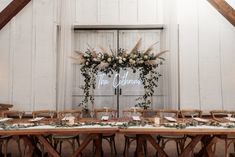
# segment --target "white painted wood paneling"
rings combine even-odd
[[[21,12],[14,18],[13,25],[11,32],[12,34],[11,38],[13,45],[12,44],[13,60],[13,70],[13,92],[12,94],[14,107],[18,109],[22,107],[27,111],[31,110],[31,83],[32,79],[31,74],[32,61],[31,60],[32,56],[31,54],[32,36],[30,35],[32,32],[32,25],[31,27],[32,19],[32,9],[31,4],[33,3],[31,3],[25,7],[23,12]]]
[[[138,13],[138,19],[139,23],[144,24],[148,24],[157,23],[157,0],[138,0],[138,8],[139,6]]]
[[[108,24],[114,24],[118,22],[119,20],[119,0],[101,0],[97,1],[100,3],[98,4],[99,8],[98,13],[99,17],[99,21],[102,25],[103,23]]]
[[[56,84],[55,62],[56,58],[54,50],[55,45],[54,44],[54,31],[53,16],[54,12],[53,8],[53,1],[49,0],[45,0],[47,1],[34,1],[35,5],[35,16],[34,14],[36,28],[35,29],[36,33],[35,48],[35,75],[35,87],[34,91],[35,96],[34,103],[35,103],[34,108],[35,110],[44,109],[54,109],[56,108],[55,104]]]
[[[181,105],[180,107],[184,109],[187,108],[200,108],[200,104],[199,77],[199,70],[198,61],[199,57],[198,50],[198,16],[197,7],[194,7],[198,4],[197,0],[189,1],[191,0],[182,0],[180,1],[179,2],[179,19],[178,19],[180,24],[179,27],[179,33],[180,45],[179,49],[180,71],[180,101]],[[190,40],[189,38],[190,35]]]
[[[220,17],[222,18],[221,23],[221,33],[220,31],[221,39],[221,59],[222,83],[223,101],[223,105],[224,109],[231,110],[235,110],[235,95],[234,97],[235,91],[235,72],[233,69],[233,67],[235,67],[235,41],[235,31],[234,26],[232,26],[224,17]]]
[[[138,5],[137,0],[120,0],[120,21],[121,23],[130,24],[137,23],[138,21]]]
[[[101,25],[106,25],[111,24],[109,25],[132,24],[157,24],[162,23],[162,19],[163,11],[162,9],[163,5],[162,0],[85,0],[87,1],[81,0],[75,0],[76,2],[75,24],[86,25],[98,24]]]
[[[201,105],[203,106],[203,110],[208,110],[218,108],[222,108],[222,101],[221,84],[221,80],[220,57],[220,29],[219,31],[220,25],[218,15],[219,15],[210,4],[205,2],[204,0],[200,0],[198,8],[199,8],[199,45],[199,62],[200,74],[199,72],[200,78],[200,87]]]
[[[10,79],[10,63],[9,65],[10,57],[10,28],[9,30],[10,26],[8,23],[0,32],[0,44],[1,42],[0,49],[0,85],[0,89],[1,87],[0,94],[0,101],[3,102],[7,103],[11,102],[8,100],[10,99],[9,95],[11,90],[10,89],[10,82],[11,84],[9,77]]]
[[[82,23],[89,24],[89,23],[93,24],[97,24],[98,22],[98,0],[76,0],[76,20],[78,23]]]
[[[235,82],[234,81],[235,75],[231,67],[234,67],[235,62],[235,58],[234,54],[235,50],[235,31],[233,26],[214,8],[206,1],[202,0],[180,0],[179,2],[180,6],[179,13],[180,34],[179,38],[180,50],[180,96],[181,108],[195,108],[195,106],[202,109],[205,112],[214,109],[234,109],[235,98],[234,97]],[[200,88],[196,88],[198,84]]]
[[[2,73],[0,76],[0,85],[3,85],[4,90],[1,90],[0,103],[11,103],[14,105],[14,109],[18,109],[26,111],[31,111],[35,109],[43,109],[47,108],[52,109],[56,109],[55,103],[56,99],[56,82],[55,75],[56,71],[55,62],[56,57],[55,54],[55,42],[54,23],[57,18],[53,17],[57,15],[54,6],[54,0],[33,0],[20,12],[0,31],[1,35],[0,39],[1,41],[0,52],[1,60],[1,69]]]
[[[6,7],[8,7],[6,6],[12,2],[12,0],[11,0],[1,0],[0,3],[0,12]]]

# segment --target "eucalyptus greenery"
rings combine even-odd
[[[153,96],[155,87],[158,87],[158,80],[161,75],[157,70],[162,63],[162,61],[165,59],[160,56],[167,51],[163,51],[157,54],[151,53],[153,51],[153,47],[156,43],[152,45],[144,51],[139,50],[141,43],[141,38],[130,52],[128,52],[124,49],[120,49],[116,52],[112,50],[108,51],[105,48],[101,47],[101,52],[97,52],[92,48],[88,48],[86,52],[76,52],[76,55],[72,57],[74,59],[75,63],[80,64],[81,73],[84,78],[84,86],[81,87],[84,93],[84,98],[80,104],[83,108],[83,109],[87,110],[89,101],[94,105],[94,96],[93,92],[96,87],[96,76],[98,75],[98,71],[104,73],[110,77],[115,73],[119,73],[121,69],[125,70],[128,68],[132,69],[133,73],[136,73],[136,71],[139,71],[139,79],[141,80],[145,90],[145,94],[137,99],[138,103],[135,105],[147,109],[151,103],[150,98]]]

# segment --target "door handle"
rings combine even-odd
[[[115,87],[115,93],[113,94],[117,95],[117,89]]]
[[[121,96],[122,94],[122,89],[120,87],[120,92],[119,92]]]

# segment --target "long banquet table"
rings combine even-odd
[[[58,127],[46,124],[44,125],[35,126],[24,128],[16,128],[6,129],[0,128],[0,135],[16,135],[21,137],[28,146],[30,151],[25,155],[28,157],[33,156],[33,152],[36,148],[35,144],[32,141],[31,136],[37,139],[41,143],[51,156],[55,157],[59,157],[60,155],[52,145],[47,140],[44,135],[53,134],[64,134],[62,135],[71,134],[85,134],[87,135],[80,146],[70,157],[75,157],[82,153],[82,152],[90,142],[94,140],[96,148],[95,156],[97,157],[102,156],[102,133],[107,133],[136,134],[137,140],[137,149],[136,147],[138,157],[143,157],[144,155],[142,147],[145,140],[149,141],[154,148],[158,151],[159,156],[164,157],[168,157],[167,153],[163,150],[157,142],[153,135],[162,135],[166,134],[177,135],[193,135],[191,141],[184,149],[179,156],[184,157],[190,156],[192,149],[196,146],[198,142],[203,141],[207,141],[202,149],[198,154],[199,157],[202,154],[207,154],[207,156],[211,157],[214,155],[212,151],[212,145],[217,142],[219,136],[224,135],[235,135],[235,129],[222,127],[201,125],[199,126],[190,126],[186,128],[179,128],[181,129],[174,128],[170,128],[162,126],[154,126],[149,124],[142,126],[141,125],[135,126],[126,126],[111,125],[107,122],[105,122],[101,125],[94,125],[86,126],[86,125],[70,127]],[[124,123],[117,120],[110,123]],[[15,123],[14,121],[10,123]]]

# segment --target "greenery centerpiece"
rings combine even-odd
[[[162,63],[162,61],[165,59],[160,56],[167,51],[163,51],[157,54],[153,53],[153,47],[156,43],[152,45],[144,51],[140,51],[141,42],[141,38],[136,44],[133,49],[129,52],[124,49],[120,49],[116,52],[110,49],[110,51],[100,46],[101,51],[99,52],[90,47],[88,48],[86,52],[78,52],[72,57],[75,62],[73,63],[81,65],[80,69],[82,74],[84,78],[85,85],[81,87],[84,93],[84,98],[80,104],[83,108],[83,109],[87,110],[89,101],[94,105],[94,97],[93,92],[96,87],[96,78],[99,72],[104,73],[110,77],[116,72],[119,73],[121,68],[125,70],[128,68],[132,69],[134,74],[138,69],[139,73],[139,78],[141,81],[145,90],[145,94],[137,99],[138,103],[135,105],[146,109],[150,106],[151,102],[149,98],[153,96],[154,92],[154,88],[158,86],[158,81],[161,74],[157,70]]]

